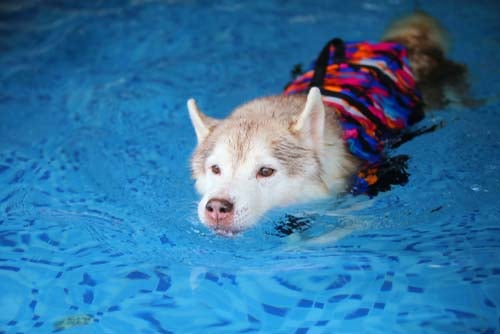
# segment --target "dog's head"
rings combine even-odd
[[[319,156],[323,147],[324,126],[325,122],[324,108],[319,89],[312,88],[307,98],[294,96],[290,97],[278,96],[254,100],[240,107],[228,119],[218,120],[205,116],[198,108],[193,98],[188,101],[188,110],[197,136],[198,144],[191,161],[192,171],[197,190],[203,195],[198,207],[199,219],[206,225],[221,234],[230,235],[241,231],[255,224],[262,215],[271,208],[321,197],[328,194],[328,189],[322,179],[322,168]]]

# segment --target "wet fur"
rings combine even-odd
[[[312,139],[314,130],[309,128],[298,130],[294,129],[306,105],[306,95],[272,96],[254,100],[237,108],[226,120],[216,121],[216,126],[211,126],[209,133],[201,141],[192,157],[192,172],[198,191],[204,195],[198,209],[200,218],[204,223],[204,207],[210,198],[226,198],[235,203],[235,219],[230,229],[235,232],[245,229],[257,221],[262,214],[273,207],[325,197],[334,192],[341,192],[346,186],[347,179],[357,169],[357,162],[349,153],[341,137],[341,132],[333,110],[323,111],[324,129],[320,142],[315,143]],[[262,181],[254,177],[259,167],[269,165],[276,169],[276,176]],[[211,175],[210,167],[213,163],[221,166],[221,175]],[[218,225],[217,229],[222,232],[226,227]],[[256,198],[261,199],[256,204]]]
[[[470,104],[471,100],[468,96],[468,85],[466,79],[467,69],[465,65],[453,61],[447,58],[447,53],[450,48],[450,40],[447,32],[436,19],[424,12],[420,11],[391,23],[382,39],[402,44],[406,47],[414,76],[423,95],[424,101],[427,109],[444,107],[453,100],[465,105]]]

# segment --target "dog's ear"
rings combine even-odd
[[[196,133],[197,139],[199,144],[205,139],[210,132],[211,128],[217,123],[217,120],[211,118],[203,114],[199,109],[194,99],[190,98],[187,102],[187,105],[191,121]]]
[[[323,141],[324,128],[325,124],[325,110],[320,91],[317,87],[312,87],[309,92],[304,110],[301,113],[292,128],[292,130],[301,134],[306,138],[312,139],[314,147],[319,147]]]

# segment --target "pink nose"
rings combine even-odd
[[[227,226],[231,224],[233,219],[233,209],[234,205],[227,200],[223,199],[213,198],[208,201],[205,207],[205,214],[210,224],[216,226]]]

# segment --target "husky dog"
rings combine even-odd
[[[274,207],[319,199],[344,192],[349,185],[352,178],[365,161],[362,157],[353,153],[346,141],[346,134],[339,119],[335,104],[327,103],[323,91],[316,87],[310,87],[307,94],[278,95],[255,99],[238,107],[227,119],[217,120],[203,114],[193,99],[188,100],[187,106],[196,135],[198,144],[191,161],[192,173],[197,191],[203,195],[198,207],[200,221],[221,235],[233,235],[254,225],[265,212]],[[444,58],[448,43],[444,31],[434,19],[424,13],[416,13],[393,24],[384,37],[384,41],[400,43],[406,47],[417,84],[424,83],[444,72],[461,71],[461,67]]]

